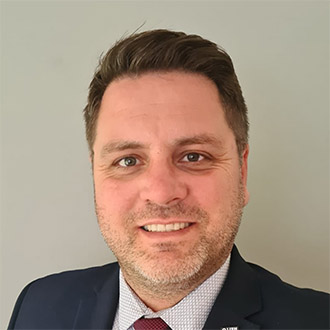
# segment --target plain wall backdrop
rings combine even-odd
[[[237,244],[245,259],[257,263],[278,274],[284,280],[299,286],[329,291],[329,1],[48,1],[1,1],[1,261],[0,328],[6,327],[15,301],[19,293],[28,282],[51,273],[107,263],[114,260],[98,230],[93,203],[92,177],[84,134],[82,110],[86,102],[88,87],[100,55],[124,34],[131,33],[144,23],[141,30],[165,28],[199,34],[223,46],[232,57],[248,105],[251,127],[250,134],[249,187],[251,198],[244,214]]]

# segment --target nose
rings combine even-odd
[[[159,205],[168,206],[173,205],[185,199],[188,193],[188,186],[184,181],[180,172],[174,165],[170,164],[162,163],[158,162],[147,168],[149,169],[145,172],[141,183],[140,196],[143,202],[152,202]]]

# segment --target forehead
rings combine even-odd
[[[110,83],[105,92],[102,99],[100,112],[105,108],[112,107],[113,112],[117,110],[125,108],[133,103],[137,106],[140,104],[159,104],[163,103],[170,104],[178,104],[202,108],[202,104],[207,97],[212,101],[220,105],[220,98],[215,84],[209,79],[201,74],[178,72],[155,72],[143,74],[136,77],[126,76],[120,78]]]
[[[96,131],[96,140],[101,139],[132,139],[137,140],[160,139],[177,139],[183,136],[210,133],[212,136],[230,131],[225,118],[218,91],[215,84],[207,78],[199,74],[176,72],[166,73],[149,73],[136,77],[123,77],[111,83],[107,88],[103,96]]]

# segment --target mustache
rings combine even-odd
[[[177,218],[188,219],[198,222],[204,221],[209,219],[209,216],[207,212],[201,208],[197,206],[189,206],[181,202],[171,206],[167,206],[159,205],[155,203],[149,202],[143,209],[136,211],[129,212],[125,217],[128,222],[134,222],[138,219],[142,220],[146,220],[154,218],[158,218],[165,219],[173,217]]]

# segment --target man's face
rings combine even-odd
[[[244,154],[240,165],[234,134],[227,124],[216,86],[204,76],[177,72],[164,73],[149,73],[136,78],[125,77],[111,83],[104,94],[97,124],[93,163],[96,209],[101,230],[105,240],[116,256],[129,283],[153,287],[180,283],[188,287],[198,284],[219,268],[229,254],[239,225],[242,208],[247,203],[248,195],[246,189],[247,149]]]

